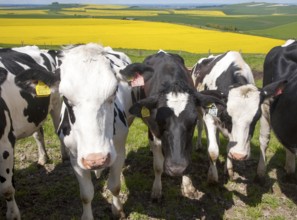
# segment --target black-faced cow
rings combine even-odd
[[[58,128],[61,103],[60,98],[57,93],[41,97],[33,96],[17,86],[15,83],[15,77],[21,74],[29,74],[34,71],[35,72],[54,71],[58,65],[58,51],[43,51],[34,46],[23,47],[8,49],[0,49],[0,105],[0,191],[0,195],[5,197],[7,204],[7,212],[6,217],[9,219],[20,219],[19,210],[14,198],[15,189],[12,182],[13,176],[14,145],[16,140],[22,138],[27,137],[33,134],[38,143],[39,151],[39,164],[45,163],[47,156],[44,146],[44,142],[42,130],[42,124],[49,112],[51,113],[54,123]],[[63,150],[65,158],[67,153]]]
[[[293,174],[296,168],[295,159],[297,152],[297,138],[296,134],[297,130],[297,123],[294,119],[297,113],[297,98],[296,94],[297,86],[297,42],[293,40],[288,40],[284,45],[275,47],[267,54],[264,63],[264,68],[263,87],[279,80],[287,80],[287,83],[283,91],[279,90],[280,95],[278,97],[265,101],[262,106],[262,116],[260,120],[260,141],[261,153],[257,173],[260,181],[263,181],[266,169],[265,164],[265,153],[269,142],[271,126],[279,141],[284,145],[286,152],[286,161],[285,168],[288,174]]]
[[[119,70],[130,63],[130,59],[123,53],[114,51],[109,47],[103,47],[97,44],[90,43],[85,45],[70,46],[63,50],[62,63],[60,67],[60,77],[57,77],[53,74],[48,73],[45,78],[43,74],[35,73],[29,77],[25,75],[16,78],[18,85],[24,87],[33,86],[29,83],[33,80],[43,80],[46,84],[52,88],[58,87],[60,93],[63,97],[64,102],[62,119],[58,131],[60,137],[69,151],[71,163],[80,186],[80,194],[83,206],[83,210],[82,219],[93,219],[91,204],[94,194],[94,187],[91,180],[91,171],[96,171],[97,177],[103,168],[110,167],[110,173],[108,181],[108,187],[113,196],[112,207],[113,215],[122,217],[124,213],[119,197],[120,187],[120,177],[121,171],[125,158],[125,145],[128,129],[125,112],[131,104],[131,91],[127,82],[122,82],[122,77]]]
[[[143,63],[136,63],[129,65],[121,72],[128,77],[134,78],[131,83],[142,87],[146,98],[140,100],[131,107],[130,112],[134,115],[142,118],[149,128],[149,140],[153,156],[153,164],[155,175],[151,196],[155,200],[160,200],[162,192],[161,176],[164,170],[170,176],[183,176],[183,192],[187,195],[193,193],[193,190],[190,179],[185,175],[190,162],[192,147],[192,142],[193,134],[197,118],[197,108],[201,106],[206,106],[211,103],[219,101],[215,98],[200,94],[195,89],[190,75],[184,64],[184,60],[178,55],[160,51],[159,53],[151,55],[145,59]]]
[[[257,121],[260,117],[261,113],[260,105],[266,97],[270,96],[279,84],[271,85],[261,91],[254,84],[254,79],[250,68],[244,61],[239,53],[234,51],[223,54],[200,59],[193,68],[191,73],[196,87],[199,91],[205,90],[205,93],[209,94],[214,93],[226,103],[225,107],[221,105],[211,105],[208,110],[204,112],[203,117],[206,126],[208,138],[208,153],[211,161],[208,173],[208,183],[214,183],[218,182],[218,174],[216,166],[216,161],[219,155],[219,148],[217,138],[217,128],[230,140],[227,147],[227,154],[226,171],[231,179],[233,176],[233,170],[232,159],[239,160],[244,160],[248,158],[250,154],[250,143],[255,127]]]

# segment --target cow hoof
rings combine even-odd
[[[210,185],[217,185],[218,183],[218,176],[216,175],[212,176],[214,175],[208,175],[207,179],[207,183]]]
[[[62,155],[62,163],[64,163],[70,161],[70,157],[67,155]]]
[[[266,181],[265,182],[265,177],[262,177],[258,175],[256,175],[254,179],[254,183],[255,183],[261,186],[264,186]]]
[[[113,219],[125,219],[125,214],[123,210],[118,210],[113,204],[112,206],[112,211]]]
[[[48,156],[44,156],[44,157],[39,158],[38,163],[39,165],[43,166],[47,163],[49,159]]]
[[[152,193],[151,196],[151,201],[154,203],[161,203],[162,199],[162,194],[160,193],[156,194]]]
[[[182,190],[182,194],[183,196],[188,198],[191,199],[195,199],[199,198],[199,192],[193,187],[192,186],[190,190],[187,186],[186,190],[184,187]]]
[[[283,178],[282,179],[283,182],[286,183],[293,184],[297,184],[297,177],[293,174],[285,174]]]

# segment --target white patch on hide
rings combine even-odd
[[[167,106],[173,110],[175,115],[178,117],[180,113],[184,110],[188,102],[188,100],[189,94],[185,93],[176,93],[178,94],[172,93],[170,93],[166,95],[167,101]]]

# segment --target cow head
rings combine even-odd
[[[219,100],[214,97],[200,94],[193,88],[183,81],[176,81],[173,83],[166,83],[162,85],[161,89],[155,94],[139,101],[130,108],[130,113],[143,119],[143,120],[148,126],[153,135],[162,142],[162,150],[164,158],[164,171],[171,176],[175,176],[182,175],[186,170],[190,162],[190,158],[192,149],[192,139],[198,115],[197,107],[206,106],[213,102],[217,102]],[[145,79],[149,79],[152,74],[152,69],[144,64],[135,64],[122,71],[122,72],[129,76],[133,75],[129,69],[136,70],[135,72],[143,74]],[[146,92],[146,85],[144,85],[144,89]],[[153,82],[149,85],[152,86]]]
[[[269,99],[277,96],[281,94],[284,87],[286,81],[279,81],[266,86],[262,89],[259,89],[255,86],[251,84],[241,85],[236,86],[230,89],[228,94],[221,97],[221,100],[226,102],[226,107],[219,105],[217,106],[218,112],[215,118],[219,121],[218,125],[225,135],[229,137],[228,150],[229,148],[229,157],[233,159],[239,160],[243,160],[247,159],[250,155],[250,142],[253,135],[256,124],[259,119],[261,115],[261,105],[265,99]]]
[[[129,58],[122,53],[116,52],[109,48],[103,47],[96,44],[90,43],[85,45],[81,45],[65,48],[63,51],[62,63],[59,70],[61,74],[43,73],[37,72],[30,74],[25,74],[16,77],[16,83],[32,93],[36,92],[34,82],[38,81],[42,81],[53,89],[58,88],[66,106],[70,122],[72,142],[70,152],[77,158],[77,162],[80,167],[84,169],[96,169],[109,166],[115,161],[116,153],[113,142],[114,122],[114,103],[119,82],[122,78],[119,70],[130,62]]]

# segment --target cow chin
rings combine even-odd
[[[164,170],[167,175],[172,176],[180,176],[185,175],[188,170],[187,167],[188,169],[189,162],[185,160],[181,162],[175,162],[171,160],[165,160],[164,165]]]

